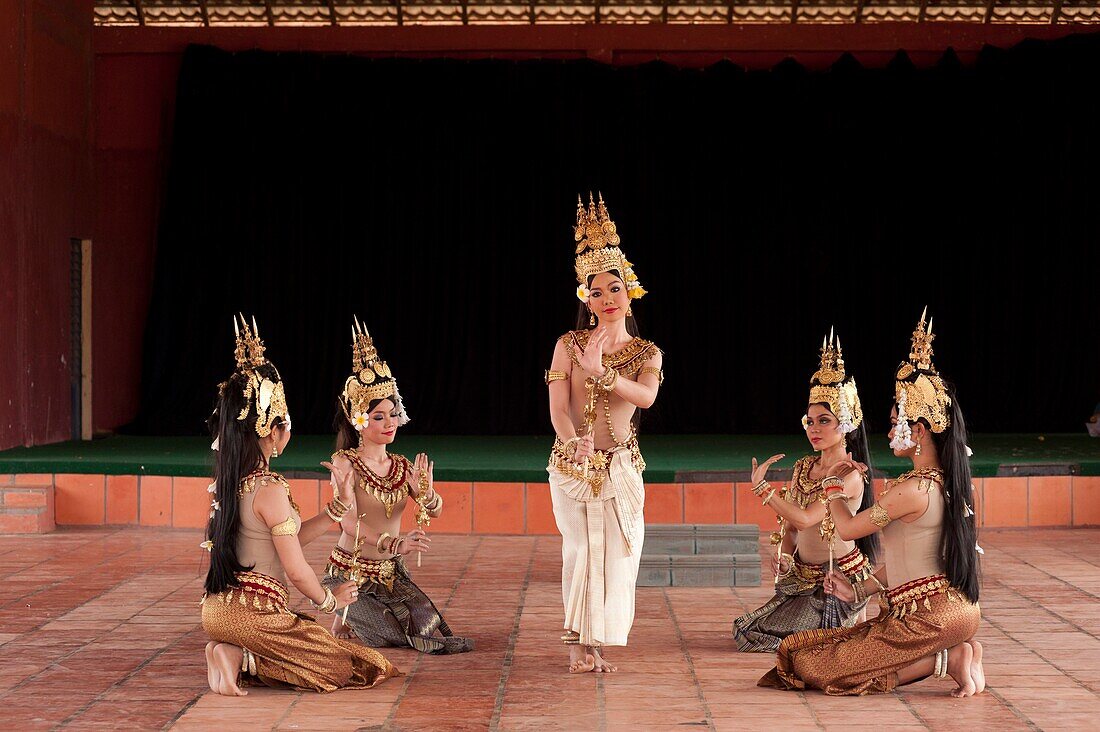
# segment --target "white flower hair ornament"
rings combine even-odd
[[[357,411],[352,416],[351,423],[356,431],[361,431],[366,427],[368,420],[367,416],[361,412]]]
[[[905,408],[907,397],[906,391],[904,389],[900,391],[897,404],[898,408],[897,420],[894,431],[894,436],[890,443],[891,448],[898,450],[906,450],[914,447],[916,443],[912,439],[912,431]]]
[[[591,296],[591,290],[584,285],[579,285],[576,291],[576,295],[579,300],[584,303],[588,303]]]
[[[853,417],[847,394],[847,390],[843,386],[838,389],[839,395],[839,414],[837,415],[839,423],[838,429],[843,436],[854,431],[856,427],[853,423]],[[854,377],[850,380],[853,390],[855,385]]]

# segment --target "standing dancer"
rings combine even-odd
[[[880,601],[885,607],[878,617],[850,629],[802,631],[785,638],[778,649],[776,666],[758,684],[785,689],[816,688],[834,696],[880,693],[929,677],[951,676],[958,686],[951,695],[965,698],[984,690],[983,648],[974,636],[979,626],[979,561],[965,425],[954,388],[940,377],[932,363],[932,323],[922,317],[913,335],[910,357],[896,371],[890,443],[895,455],[913,460],[913,469],[891,482],[872,507],[853,516],[845,497],[848,475],[865,467],[847,459],[837,463],[824,481],[826,506],[841,538],[854,539],[882,529],[891,589],[885,591],[886,575],[881,569],[869,582],[851,583],[835,571],[826,578],[825,589],[848,601],[881,593]]]
[[[577,329],[564,334],[556,343],[551,368],[546,372],[551,416],[556,435],[547,469],[555,519],[563,540],[564,643],[570,647],[570,673],[616,671],[603,655],[603,646],[625,646],[634,617],[635,587],[644,537],[644,487],[641,475],[645,468],[636,437],[637,409],[652,406],[663,378],[661,352],[654,343],[639,337],[630,302],[646,294],[618,244],[620,240],[601,195],[598,204],[591,197],[587,211],[579,199],[575,232],[579,306]]]
[[[359,585],[359,598],[333,620],[333,634],[340,638],[354,635],[369,646],[405,646],[427,653],[457,653],[472,650],[474,641],[453,635],[437,608],[410,578],[403,557],[428,551],[430,540],[421,525],[402,537],[400,531],[402,513],[410,497],[418,503],[418,524],[424,524],[442,513],[443,499],[433,488],[433,465],[422,452],[413,463],[401,455],[388,453],[385,447],[394,441],[398,427],[409,421],[389,366],[380,360],[372,339],[356,318],[353,328],[352,374],[346,379],[336,418],[337,452],[332,456],[333,474],[338,483],[349,478],[355,484],[355,510],[342,517],[340,542],[333,548],[326,570],[325,587],[336,587],[349,580]]]
[[[775,652],[783,638],[797,631],[818,628],[850,627],[859,620],[867,600],[844,602],[824,591],[823,582],[828,572],[835,567],[853,582],[866,580],[872,572],[878,541],[874,533],[852,542],[838,538],[826,516],[822,483],[828,467],[848,457],[867,465],[870,461],[862,410],[854,378],[847,377],[840,342],[831,334],[822,344],[819,369],[812,375],[807,412],[801,419],[810,445],[821,454],[803,457],[796,462],[788,490],[772,489],[765,476],[770,466],[784,455],[775,455],[760,465],[753,459],[753,490],[779,516],[780,530],[771,536],[777,547],[773,560],[775,575],[775,595],[765,605],[734,620],[735,641],[740,651]],[[870,507],[874,494],[857,472],[849,474],[846,485],[851,504],[859,510]]]
[[[356,583],[346,582],[325,590],[305,559],[302,546],[322,535],[347,511],[353,494],[350,480],[339,483],[340,494],[325,507],[324,513],[303,522],[286,479],[270,470],[270,460],[287,449],[291,426],[281,376],[267,358],[254,321],[250,329],[242,317],[236,340],[236,371],[219,386],[216,408],[210,420],[216,454],[211,516],[203,545],[211,554],[202,605],[202,627],[212,640],[206,647],[209,686],[218,694],[242,696],[239,678],[272,686],[327,692],[342,688],[368,688],[400,673],[379,652],[333,638],[321,625],[289,609],[286,578],[322,612],[331,614],[357,597]]]

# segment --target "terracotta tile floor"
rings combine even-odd
[[[0,729],[161,729],[425,729],[580,730],[651,729],[966,729],[981,730],[1083,728],[1100,718],[1100,530],[988,530],[981,535],[987,558],[980,639],[985,643],[989,692],[969,701],[950,698],[950,680],[922,682],[885,697],[837,698],[756,688],[755,681],[770,665],[769,655],[734,653],[730,632],[731,618],[767,599],[769,587],[738,589],[645,588],[638,591],[637,618],[629,647],[612,654],[622,670],[614,676],[566,676],[560,633],[560,545],[558,537],[440,537],[416,574],[456,631],[477,638],[478,651],[457,657],[427,657],[396,649],[387,653],[407,674],[375,689],[316,695],[253,688],[247,698],[222,698],[207,691],[197,604],[205,559],[197,532],[147,529],[88,529],[25,537],[0,537]],[[307,551],[315,567],[322,567],[327,548],[323,538]]]

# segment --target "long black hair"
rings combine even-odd
[[[874,475],[873,464],[869,447],[867,421],[865,416],[859,426],[854,430],[845,435],[848,452],[854,461],[867,465],[868,469],[867,473],[868,479]],[[856,547],[873,563],[877,561],[880,546],[877,532],[855,540]],[[868,509],[874,504],[875,498],[872,484],[865,484],[860,505],[857,512]],[[830,405],[826,403],[817,403],[822,407],[832,413]]]
[[[347,417],[343,408],[342,397],[338,397],[336,411],[333,422],[333,427],[336,433],[336,450],[355,449],[359,443],[359,434]],[[385,397],[372,400],[368,403],[366,411],[367,415],[371,412],[384,400],[389,400],[396,405],[395,397]]]
[[[219,385],[215,408],[208,421],[211,434],[217,441],[214,477],[215,491],[213,495],[219,506],[207,524],[206,537],[213,545],[210,551],[210,564],[205,582],[206,593],[216,594],[236,585],[235,573],[251,570],[251,566],[243,566],[237,557],[236,546],[240,525],[240,506],[238,491],[241,480],[251,472],[266,465],[255,428],[257,416],[254,409],[249,409],[246,419],[238,420],[236,416],[250,404],[244,397],[248,376],[237,371],[225,382]],[[263,377],[277,383],[281,380],[276,368],[268,362],[254,369]],[[282,417],[272,420],[272,427],[282,424]]]
[[[945,507],[941,541],[946,575],[952,585],[964,593],[971,602],[978,602],[981,581],[977,539],[976,518],[973,511],[972,476],[967,446],[967,432],[964,417],[953,385],[944,381],[951,403],[947,408],[949,426],[942,433],[929,432],[937,449],[944,476],[944,494]],[[921,418],[927,429],[927,422]]]

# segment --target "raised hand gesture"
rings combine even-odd
[[[595,328],[591,333],[587,345],[579,356],[578,361],[580,366],[590,377],[599,377],[606,371],[602,361],[605,346],[609,337],[609,331],[602,325]]]
[[[334,493],[345,505],[354,506],[355,473],[354,468],[349,464],[343,468],[337,466],[327,461],[322,461],[321,464],[331,472],[330,482],[334,488]]]
[[[434,492],[434,461],[430,461],[425,453],[419,453],[414,460],[410,477],[414,491],[413,495],[414,499],[425,499]],[[421,487],[421,476],[426,476],[427,480],[422,492]]]
[[[752,458],[752,466],[751,483],[754,486],[764,479],[769,469],[772,465],[785,457],[785,454],[776,454],[767,459],[764,463],[758,465],[756,457]]]

